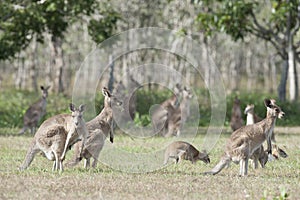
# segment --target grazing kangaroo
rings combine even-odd
[[[247,119],[246,123],[247,125],[256,123],[262,120],[262,118],[261,118],[255,114],[254,109],[254,105],[249,103],[245,109],[244,113],[247,115]],[[277,160],[279,157],[280,156],[284,158],[288,157],[287,153],[276,145],[277,144],[272,144],[272,150],[273,148],[272,154]],[[275,143],[275,135],[273,131],[271,137],[273,143]]]
[[[178,84],[177,83],[174,89],[174,93],[171,98],[168,99],[163,102],[152,112],[151,117],[152,126],[155,133],[157,133],[161,132],[162,135],[164,135],[164,133],[168,128],[168,119],[179,105],[179,101],[181,94],[181,90],[182,92],[181,86]]]
[[[31,144],[29,150],[28,148],[27,154],[23,163],[19,169],[24,170],[29,167],[34,158],[37,153],[41,151],[48,159],[54,161],[53,170],[58,170],[63,171],[63,167],[62,162],[64,158],[66,151],[75,143],[80,139],[84,140],[85,138],[86,130],[85,123],[82,116],[84,110],[84,106],[81,104],[77,110],[74,105],[70,104],[71,115],[69,114],[62,114],[54,116],[44,121],[36,133]]]
[[[169,158],[172,158],[176,160],[176,163],[178,163],[182,160],[189,160],[194,164],[197,160],[201,160],[205,163],[210,163],[210,159],[206,151],[202,152],[199,152],[194,146],[186,142],[180,141],[176,141],[172,143],[166,148],[164,159],[164,164],[165,166],[168,162]]]
[[[165,137],[169,137],[173,135],[178,136],[181,134],[181,130],[183,126],[190,114],[190,99],[192,98],[192,94],[185,86],[182,92],[182,100],[178,108],[170,107],[172,106],[168,105],[168,118],[167,125],[168,131]]]
[[[51,86],[46,87],[42,86],[40,86],[40,88],[42,92],[42,96],[38,101],[33,104],[27,109],[23,118],[23,127],[20,131],[19,134],[24,134],[29,127],[31,130],[31,134],[34,134],[35,130],[36,126],[37,128],[38,123],[42,117],[46,114],[46,108],[47,102],[46,100],[48,96],[48,90],[50,87]]]
[[[82,145],[81,141],[75,144],[74,147],[75,150],[73,159],[67,164],[70,166],[74,166],[79,163],[82,157],[86,159],[84,166],[85,168],[89,167],[90,160],[91,156],[94,160],[92,166],[96,167],[99,155],[104,145],[106,137],[110,134],[110,142],[113,143],[114,136],[112,124],[113,120],[113,106],[120,106],[122,103],[115,96],[110,93],[106,87],[103,87],[102,92],[104,96],[104,107],[100,114],[93,119],[86,123],[86,128],[87,126],[88,132],[87,139],[83,146],[82,154],[80,149]]]
[[[275,100],[265,99],[264,103],[267,109],[267,113],[266,118],[259,122],[254,124],[244,126],[237,130],[233,132],[226,146],[225,152],[220,161],[211,171],[204,173],[207,174],[212,174],[214,175],[220,172],[224,167],[229,165],[232,160],[235,164],[240,163],[240,170],[239,175],[243,176],[247,175],[248,169],[248,161],[250,157],[257,149],[261,147],[262,143],[267,139],[268,149],[267,147],[268,156],[271,156],[272,151],[271,136],[273,130],[275,126],[275,122],[277,117],[282,118],[285,114],[280,107],[275,104]]]
[[[237,130],[238,129],[243,126],[244,123],[242,118],[242,114],[240,106],[240,101],[236,96],[233,104],[231,118],[230,125],[233,131]]]

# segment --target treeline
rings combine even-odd
[[[218,84],[220,80],[215,80],[209,57],[213,60],[221,73],[227,93],[242,91],[255,91],[272,93],[281,100],[296,100],[298,96],[299,46],[299,31],[300,9],[299,2],[292,0],[282,1],[270,0],[262,2],[250,2],[242,0],[210,1],[182,1],[178,0],[166,1],[143,1],[133,0],[128,2],[116,0],[110,1],[61,1],[56,2],[42,1],[12,3],[6,0],[0,3],[1,10],[0,25],[0,47],[1,57],[0,72],[1,88],[14,88],[38,91],[38,84],[51,85],[53,92],[71,95],[75,74],[88,54],[95,48],[97,44],[113,35],[133,28],[150,27],[156,27],[177,30],[179,40],[183,34],[201,44],[202,51],[198,53],[203,65],[207,65],[206,70],[200,79],[189,62],[177,55],[157,49],[144,49],[128,53],[117,58],[112,55],[109,59],[113,65],[114,73],[110,73],[111,68],[107,70],[99,84],[106,85],[111,81],[116,82],[122,80],[126,83],[125,73],[133,67],[148,63],[159,63],[172,67],[185,77],[189,83],[195,87],[205,88],[205,83]],[[136,41],[129,34],[128,42]],[[181,47],[187,51],[190,47]]]

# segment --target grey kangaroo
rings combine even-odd
[[[250,157],[257,149],[261,147],[262,143],[266,140],[268,145],[267,151],[269,156],[273,155],[272,154],[272,150],[271,135],[275,125],[276,118],[282,118],[285,114],[280,107],[275,104],[275,100],[269,99],[265,99],[264,103],[266,107],[267,112],[266,118],[261,121],[257,123],[245,126],[233,132],[227,143],[226,148],[224,154],[221,158],[220,162],[210,171],[204,174],[212,174],[214,175],[220,172],[224,167],[229,165],[232,160],[235,164],[240,163],[240,176],[244,176],[247,175],[248,169],[248,161]]]
[[[23,118],[23,128],[20,130],[19,134],[24,134],[29,127],[31,130],[31,134],[34,134],[36,128],[38,124],[38,123],[41,119],[46,113],[46,109],[48,93],[48,88],[49,90],[50,86],[46,87],[42,86],[40,86],[40,88],[42,92],[42,97],[36,102],[31,105],[26,111]]]

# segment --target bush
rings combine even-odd
[[[7,90],[1,91],[0,100],[0,127],[13,128],[21,128],[23,124],[23,116],[29,106],[40,98],[40,95],[33,92],[16,90]],[[172,96],[171,91],[167,90],[153,91],[155,90],[138,90],[137,95],[137,112],[135,120],[134,120],[137,125],[145,126],[150,123],[149,110],[152,105],[159,104]],[[243,111],[247,104],[255,104],[255,111],[257,115],[263,118],[266,114],[266,110],[263,102],[265,98],[272,98],[276,99],[274,95],[262,93],[248,93],[236,94],[234,93],[227,96],[227,110],[225,124],[228,127],[230,120],[233,100],[237,95],[241,101],[241,110]],[[72,98],[67,96],[52,94],[50,93],[48,98],[47,113],[43,118],[40,123],[51,116],[62,113],[69,113],[68,105],[72,100]],[[200,119],[188,119],[191,120],[199,120],[199,126],[209,126],[211,114],[209,92],[203,89],[194,89],[199,103]],[[277,101],[277,105],[281,106],[286,115],[283,120],[277,120],[277,126],[298,126],[298,117],[300,113],[300,103],[281,102]],[[96,113],[99,113],[103,106],[103,97],[101,93],[97,93],[95,100]],[[86,113],[85,118],[87,121],[94,117],[92,114]],[[243,114],[243,117],[246,123],[246,115]],[[193,112],[194,108],[191,108],[191,112]]]

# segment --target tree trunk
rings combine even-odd
[[[279,100],[284,102],[285,100],[286,102],[286,87],[288,71],[289,66],[288,65],[288,60],[286,59],[284,59],[282,63],[281,79],[280,82],[278,89],[278,96]]]
[[[63,65],[64,67],[63,59],[62,42],[61,38],[59,38],[52,36],[51,39],[50,45],[52,61],[51,64],[53,67],[55,71],[54,84],[54,89],[57,93],[61,93],[64,92],[63,77]]]
[[[37,48],[37,42],[35,38],[33,40],[31,56],[31,62],[30,71],[30,75],[32,83],[32,87],[35,92],[38,92],[37,75],[37,68],[36,70],[37,62],[37,53],[38,55]]]
[[[298,85],[297,74],[296,69],[295,56],[292,43],[292,36],[290,36],[290,40],[288,46],[288,70],[289,88],[289,93],[290,101],[294,101],[297,100],[298,96]]]
[[[109,57],[109,61],[110,65],[109,68],[109,72],[110,76],[109,74],[108,89],[109,91],[113,91],[113,86],[115,81],[114,74],[114,64],[113,57],[111,54]]]

